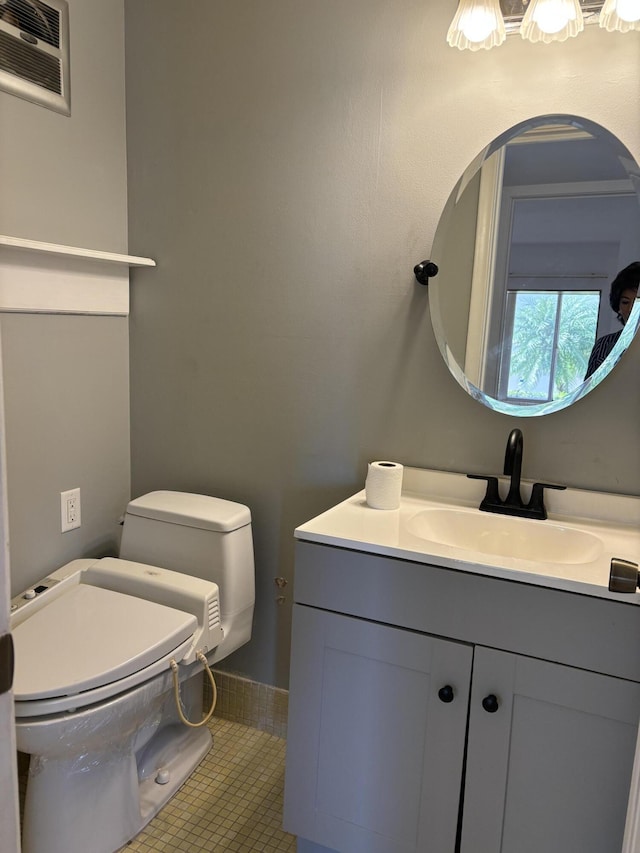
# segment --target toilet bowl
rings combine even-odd
[[[209,728],[185,726],[180,715],[195,722],[202,720],[202,657],[212,663],[227,655],[226,642],[231,637],[230,651],[249,639],[254,597],[252,550],[250,562],[234,569],[246,577],[246,584],[234,577],[235,592],[223,607],[218,583],[187,573],[125,559],[77,560],[61,568],[12,602],[12,625],[16,662],[14,686],[17,748],[31,756],[24,811],[23,853],[113,853],[135,836],[181,786],[212,746]],[[181,497],[181,493],[163,493],[160,502],[172,506],[172,524],[176,524],[176,509],[195,496]],[[215,561],[207,575],[223,580],[229,560]],[[246,528],[246,514],[240,528],[213,531],[217,537]],[[201,506],[220,514],[221,505],[204,501]],[[156,523],[160,492],[154,494]],[[240,634],[231,624],[240,621]]]
[[[188,729],[176,723],[172,728],[162,719],[167,697],[172,698],[171,685],[160,676],[131,690],[73,715],[67,713],[39,719],[23,718],[17,722],[17,747],[32,755],[25,802],[22,852],[113,853],[133,838],[174,794],[212,747],[208,728]],[[143,775],[138,767],[139,758],[158,731],[162,720],[166,742],[171,744],[154,764],[155,773]]]

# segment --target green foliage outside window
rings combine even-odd
[[[513,331],[510,353],[507,399],[554,400],[563,398],[583,382],[596,333],[600,292],[568,291],[531,292],[519,291],[512,294],[514,298]]]

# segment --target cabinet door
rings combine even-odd
[[[288,831],[329,848],[347,853],[447,853],[454,850],[460,793],[472,655],[472,647],[300,605],[294,605],[285,792],[284,825]],[[453,694],[438,692],[448,685]]]
[[[640,708],[640,684],[519,656],[476,647],[469,724],[468,754],[461,853],[617,853],[621,850]],[[483,703],[489,695],[497,698],[497,711],[491,702]]]

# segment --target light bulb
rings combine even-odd
[[[487,38],[494,28],[495,24],[494,17],[483,8],[478,7],[470,10],[461,16],[459,28],[470,41],[475,42],[480,42]]]
[[[570,19],[567,13],[566,7],[551,0],[542,0],[537,5],[532,17],[542,32],[552,34],[560,32]]]
[[[619,18],[625,22],[632,23],[640,20],[640,0],[617,0],[616,6],[616,10]]]

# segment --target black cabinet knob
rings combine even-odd
[[[438,696],[441,701],[445,703],[449,703],[453,701],[454,697],[454,693],[453,688],[449,685],[444,685],[438,692]]]
[[[497,697],[493,694],[488,694],[482,701],[482,706],[485,711],[489,713],[495,713],[499,707],[499,703]]]

